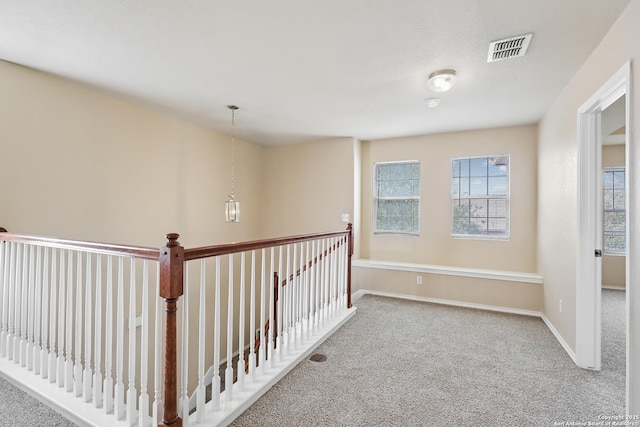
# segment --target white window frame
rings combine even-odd
[[[421,169],[421,163],[417,160],[406,160],[402,161],[374,162],[373,173],[373,235],[395,235],[416,236],[420,236],[420,207],[421,209],[420,196],[421,189],[420,186],[421,177],[419,174],[418,183],[418,196],[402,197],[386,197],[382,198],[378,197],[378,165],[401,164],[411,163],[418,164],[420,171]],[[395,200],[417,200],[418,206],[417,221],[415,231],[393,230],[384,230],[378,229],[378,199]]]
[[[497,154],[495,155],[471,156],[467,156],[452,158],[450,164],[450,187],[449,191],[450,197],[450,217],[451,221],[450,225],[451,235],[452,238],[461,239],[486,240],[510,240],[510,218],[511,212],[510,205],[511,199],[510,195],[511,187],[510,181],[511,175],[511,161],[510,154]],[[508,159],[507,174],[507,190],[505,195],[493,195],[479,196],[463,195],[459,194],[455,198],[452,190],[454,175],[454,162],[462,160],[485,159],[498,158],[505,157]],[[481,234],[459,233],[454,233],[454,209],[456,201],[461,200],[482,199],[498,199],[505,200],[505,230],[503,234]],[[487,172],[487,186],[489,176]]]
[[[626,179],[626,171],[624,166],[619,166],[617,167],[609,167],[603,168],[603,217],[602,215],[603,226],[602,230],[603,234],[602,242],[604,254],[610,256],[626,256],[627,249],[626,232],[626,188],[627,184]],[[622,209],[606,209],[604,202],[604,193],[609,190],[604,188],[604,173],[623,172],[625,190],[624,192],[625,198]],[[625,216],[625,230],[619,232],[624,238],[625,242],[625,250],[619,252],[608,249],[605,242],[606,242],[605,236],[612,231],[606,230],[605,223],[606,212],[622,212]],[[613,191],[615,191],[614,187]]]

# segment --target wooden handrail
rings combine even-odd
[[[94,253],[114,255],[128,255],[136,258],[152,260],[158,260],[160,251],[156,248],[136,246],[131,246],[103,243],[89,242],[28,235],[15,234],[9,233],[3,228],[4,233],[1,240],[23,243],[27,243],[55,248],[85,251]]]
[[[285,237],[234,243],[195,248],[185,249],[185,261],[230,254],[234,253],[266,248],[274,246],[279,246],[323,238],[342,236],[346,235],[350,233],[349,229],[342,231],[311,234]]]

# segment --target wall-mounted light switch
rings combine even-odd
[[[348,223],[350,219],[350,215],[347,213],[343,213],[342,216],[342,222]]]

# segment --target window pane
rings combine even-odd
[[[460,177],[460,160],[454,159],[452,162],[452,176],[453,178],[457,178]]]
[[[376,224],[377,231],[389,231],[412,232],[417,232],[418,217],[419,209],[419,204],[418,200],[388,200],[382,199],[378,201]]]
[[[625,194],[624,190],[617,190],[617,189],[613,191],[613,209],[620,210],[624,210],[625,208]]]
[[[489,217],[494,218],[506,218],[507,201],[504,199],[489,199]]]
[[[614,208],[613,190],[605,190],[604,195],[603,202],[604,200],[604,209],[607,210],[613,210]]]
[[[487,217],[487,203],[488,203],[487,199],[471,199],[470,201],[471,205],[471,209],[470,216],[478,218],[478,217],[485,218]]]
[[[488,221],[488,231],[492,233],[499,233],[506,229],[506,219],[490,218]]]
[[[487,177],[471,177],[470,188],[470,195],[473,196],[483,195],[487,195]]]
[[[491,177],[488,179],[489,185],[489,195],[507,195],[508,185],[508,181],[506,176],[502,176],[500,177]]]
[[[451,194],[457,196],[460,194],[460,178],[452,178],[451,183]]]
[[[624,254],[626,251],[626,246],[625,241],[626,239],[625,234],[617,233],[613,233],[609,234],[605,234],[604,239],[605,253],[617,253]]]
[[[463,177],[468,177],[470,173],[470,170],[469,159],[460,159],[460,176]]]
[[[615,189],[618,190],[624,190],[625,184],[624,171],[615,171],[613,174],[613,184]]]
[[[604,232],[615,231],[621,232],[625,231],[625,212],[604,212]]]
[[[474,158],[470,159],[471,172],[470,176],[475,177],[482,176],[487,177],[487,170],[488,158],[484,157],[482,158]]]
[[[608,171],[604,170],[606,171],[603,174],[603,181],[604,189],[607,190],[613,189],[613,172]]]
[[[488,170],[488,176],[506,176],[508,168],[509,162],[509,156],[497,156],[489,159]]]

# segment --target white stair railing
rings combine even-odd
[[[281,241],[263,241],[185,250],[184,291],[182,299],[183,340],[180,409],[184,424],[225,425],[230,422],[322,341],[327,335],[355,312],[348,305],[348,265],[350,254],[350,230],[343,232],[314,236],[302,236]],[[211,397],[205,397],[209,388]]]
[[[154,314],[162,315],[153,303],[154,313],[149,310],[149,284],[158,280],[158,273],[149,275],[149,264],[158,262],[158,249],[124,247],[0,233],[0,356],[0,368],[19,381],[33,381],[33,377],[41,378],[43,385],[37,388],[55,404],[62,393],[74,397],[69,412],[85,413],[81,406],[85,405],[107,415],[83,422],[96,425],[150,426],[155,422],[147,391],[149,370],[163,372],[162,359],[149,363],[149,349],[161,347],[164,336],[157,331],[150,337],[149,330]],[[114,385],[112,363],[115,358],[116,364]],[[24,369],[7,367],[9,361]],[[154,376],[154,387],[158,386],[159,376]],[[128,386],[126,397],[123,392],[125,382]],[[128,281],[123,280],[127,272],[129,277]]]
[[[350,259],[352,252],[352,232],[350,227],[345,231],[189,249],[180,247],[177,234],[168,234],[166,246],[160,249],[112,245],[11,234],[0,228],[0,371],[17,381],[31,384],[51,402],[80,417],[83,424],[103,426],[148,426],[180,424],[227,425],[353,314],[349,299]]]

